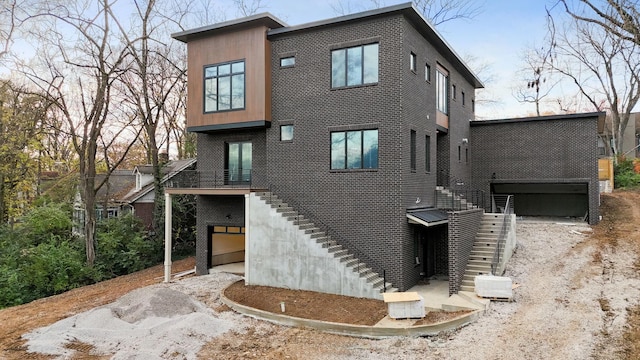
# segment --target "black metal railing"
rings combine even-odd
[[[263,183],[260,174],[251,169],[224,169],[213,171],[185,170],[173,174],[169,174],[169,180],[165,183],[165,187],[174,188],[253,188],[259,187],[259,184]]]
[[[513,195],[494,195],[492,197],[492,202],[496,208],[501,210],[503,217],[499,235],[497,241],[496,249],[493,256],[491,267],[491,271],[493,275],[497,275],[496,272],[500,263],[502,254],[507,238],[509,235],[509,230],[511,223],[511,216],[513,213]]]
[[[309,205],[297,202],[288,198],[284,199],[276,194],[289,193],[281,186],[270,185],[268,188],[269,192],[269,196],[277,197],[294,209],[297,214],[294,218],[294,221],[298,221],[305,216],[308,220],[328,236],[324,246],[328,248],[330,241],[334,241],[348,251],[358,262],[354,270],[359,273],[361,269],[368,267],[379,276],[383,278],[383,292],[387,292],[386,268],[367,254],[355,244],[346,240],[340,232],[336,231],[323,221],[309,209]]]
[[[481,190],[467,190],[445,189],[443,190],[435,190],[435,207],[444,210],[457,211],[474,209],[479,208],[485,209],[485,192]]]

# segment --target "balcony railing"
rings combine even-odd
[[[170,174],[170,179],[165,183],[165,187],[172,188],[254,188],[259,182],[260,176],[250,169],[241,169],[237,170],[229,169],[222,169],[224,170],[210,171],[186,170],[174,174]]]

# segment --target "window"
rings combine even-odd
[[[448,115],[448,91],[449,87],[448,82],[448,76],[442,72],[438,68],[436,71],[436,95],[437,109],[441,112]]]
[[[331,132],[331,169],[372,169],[378,167],[378,129],[373,130],[343,131]]]
[[[425,67],[425,81],[430,82],[431,82],[431,66],[428,64],[426,64]]]
[[[294,128],[292,124],[288,124],[290,125],[284,125],[280,126],[280,140],[283,141],[292,141],[293,139],[293,134]]]
[[[417,65],[416,53],[415,55],[412,51],[410,54],[410,70],[414,72],[415,74]]]
[[[415,130],[411,130],[410,137],[410,162],[411,170],[414,171],[416,170],[416,132]]]
[[[431,147],[430,142],[430,136],[426,134],[425,141],[425,169],[426,173],[431,171],[431,167],[430,163],[431,161],[430,148]]]
[[[293,56],[289,56],[291,57],[284,57],[280,59],[280,67],[293,67],[295,64],[295,57]]]
[[[458,160],[460,163],[461,159],[461,146],[458,146]]]
[[[470,149],[466,148],[465,149],[465,163],[468,163],[468,150]]]
[[[465,103],[465,93],[463,90],[461,93],[461,98],[462,104],[464,107]]]
[[[243,109],[245,105],[245,61],[234,62],[207,66],[204,69],[204,113],[230,110]]]
[[[376,83],[378,82],[378,43],[340,49],[331,51],[331,87],[334,88]]]
[[[475,101],[473,98],[471,101],[472,112],[476,113],[475,112]]]
[[[225,184],[248,183],[251,181],[252,153],[252,143],[248,141],[243,142],[231,142],[227,143],[226,156],[226,165]]]
[[[452,86],[452,99],[455,100],[457,99],[457,89],[455,84],[453,85]]]

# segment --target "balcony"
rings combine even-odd
[[[209,194],[232,195],[244,194],[254,191],[265,190],[265,185],[264,176],[261,176],[251,169],[221,169],[223,170],[211,171],[185,170],[174,174],[169,174],[169,180],[164,183],[166,193],[181,194],[200,194],[205,195]]]

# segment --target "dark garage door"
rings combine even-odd
[[[495,183],[491,185],[493,193],[498,194],[510,194],[514,195],[514,210],[517,215],[524,216],[583,217],[588,213],[588,183]]]

